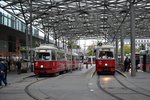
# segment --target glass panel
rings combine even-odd
[[[100,51],[99,57],[101,58],[105,58],[103,59],[108,58],[113,58],[113,52],[109,51]]]
[[[0,52],[8,52],[8,42],[6,41],[0,40]]]
[[[65,53],[61,52],[57,52],[57,60],[65,60]]]
[[[70,61],[71,61],[71,55],[67,54],[67,60]]]
[[[1,25],[3,20],[2,19],[2,13],[0,11],[0,23]]]
[[[52,60],[56,60],[56,52],[54,51],[52,51]]]
[[[7,25],[7,19],[5,15],[4,17],[4,25],[8,26]]]
[[[36,56],[36,60],[50,60],[50,53],[37,53]]]

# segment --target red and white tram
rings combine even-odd
[[[75,55],[72,53],[65,52],[64,50],[59,50],[58,48],[51,44],[47,45],[49,44],[44,44],[40,45],[41,46],[35,48],[35,55],[34,68],[34,72],[36,75],[51,74],[56,74],[61,72],[65,72],[75,69],[73,68],[77,69],[78,67],[79,61],[74,58],[78,56],[79,55]]]
[[[80,65],[80,60],[78,59],[80,59],[78,54],[76,53],[72,53],[72,64],[73,70],[75,70],[79,69]]]
[[[114,47],[111,45],[103,45],[96,48],[96,70],[97,74],[115,74],[115,65],[116,61],[115,63],[114,52]]]
[[[53,74],[61,72],[65,70],[65,64],[66,62],[65,57],[65,53],[60,51],[55,47],[52,45],[42,45],[40,46],[35,48],[35,56],[34,69],[34,73],[38,75],[41,74]]]
[[[140,69],[145,72],[150,72],[150,50],[141,50],[140,53],[140,60],[139,65],[140,63]]]

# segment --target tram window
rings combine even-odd
[[[72,56],[72,61],[76,61],[76,57],[74,56]]]
[[[105,58],[103,59],[109,58],[113,58],[113,52],[109,51],[100,51],[99,56],[101,58]]]
[[[71,55],[67,54],[67,60],[70,61],[71,61]]]
[[[57,52],[57,59],[60,60],[65,60],[65,53],[61,52]]]
[[[72,56],[72,61],[77,61],[78,60],[77,56]]]
[[[39,60],[50,60],[50,53],[37,53],[36,59]]]
[[[55,51],[52,51],[52,60],[56,60],[56,55]]]
[[[113,53],[111,52],[107,52],[107,57],[109,58],[113,58]]]

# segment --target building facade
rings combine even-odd
[[[135,48],[138,49],[143,45],[147,51],[150,47],[150,38],[138,38],[136,39],[135,40]],[[130,39],[124,39],[124,44],[132,45],[131,44]],[[119,43],[119,49],[120,47],[120,41]]]

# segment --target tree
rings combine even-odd
[[[70,49],[72,45],[72,49],[80,49],[81,47],[74,42],[70,41],[68,41],[68,48]]]
[[[141,50],[145,50],[145,45],[143,44],[141,44],[139,48]]]
[[[129,44],[125,44],[124,47],[124,51],[125,55],[131,53],[131,46]]]
[[[95,44],[91,44],[93,45],[88,46],[87,51],[87,56],[94,56],[95,54],[94,55]]]
[[[125,44],[124,47],[124,53],[125,55],[131,53],[131,46],[129,44]],[[121,51],[121,48],[118,50]]]

